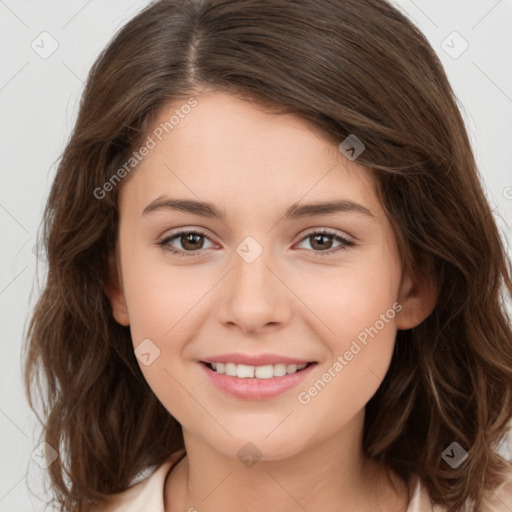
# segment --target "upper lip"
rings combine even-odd
[[[209,357],[202,359],[203,362],[216,363],[227,363],[242,364],[250,366],[261,366],[272,365],[280,363],[291,364],[306,364],[313,361],[275,354],[271,354],[265,353],[256,355],[252,355],[237,353],[232,353]]]

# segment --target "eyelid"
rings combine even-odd
[[[184,227],[186,228],[178,228],[170,233],[163,236],[157,244],[161,246],[165,246],[168,243],[174,239],[179,239],[181,235],[191,233],[196,234],[204,238],[210,240],[214,244],[216,244],[208,234],[204,228]],[[192,255],[195,252],[191,251],[186,251],[178,250],[175,252],[187,252]],[[206,250],[204,249],[198,249],[197,252]],[[172,249],[168,251],[173,252]]]
[[[355,243],[356,239],[352,236],[345,232],[331,228],[322,227],[320,228],[312,228],[302,233],[301,233],[299,241],[302,241],[304,238],[313,234],[324,234],[332,236],[338,236],[344,239],[348,242]]]

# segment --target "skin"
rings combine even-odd
[[[111,259],[113,277],[108,292],[116,322],[130,326],[134,349],[146,338],[157,346],[161,354],[148,366],[139,363],[145,378],[160,401],[182,425],[187,455],[165,481],[165,511],[246,511],[263,510],[282,511],[396,511],[406,507],[405,484],[394,474],[395,491],[380,468],[361,452],[365,405],[381,385],[391,360],[397,330],[413,328],[432,312],[437,294],[430,283],[420,283],[402,272],[395,236],[377,196],[370,170],[350,160],[308,123],[295,115],[271,115],[262,108],[221,92],[208,91],[196,97],[199,103],[142,161],[136,171],[121,184],[119,192],[120,222],[116,257]],[[223,393],[209,382],[197,360],[230,352],[283,354],[318,362],[307,381],[275,398],[259,401],[242,400]],[[365,328],[371,326],[397,302],[403,307],[333,379],[305,406],[296,397],[319,379]],[[142,216],[145,206],[164,193],[169,197],[208,201],[227,211],[225,221],[163,208]],[[344,199],[363,205],[372,215],[351,211],[290,220],[281,220],[282,212],[294,202],[305,203]],[[169,247],[201,255],[179,258],[157,243],[183,228],[193,228],[205,233],[193,246],[181,238],[168,243]],[[248,235],[261,245],[263,253],[249,265],[235,250]],[[252,442],[263,456],[252,468],[241,463],[236,453],[248,442]],[[324,228],[355,243],[334,253],[341,244],[331,237],[317,243],[307,235]],[[181,102],[163,108],[154,126],[166,121]]]

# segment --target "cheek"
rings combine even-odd
[[[379,388],[388,370],[392,357],[395,343],[396,329],[393,318],[396,309],[377,308],[372,312],[367,312],[368,319],[376,316],[377,320],[358,319],[359,324],[345,325],[338,323],[339,333],[328,341],[331,357],[324,361],[316,376],[298,390],[297,401],[304,417],[322,418],[322,436],[335,432],[361,411]],[[384,311],[384,320],[381,320],[380,311]],[[353,313],[353,319],[363,315]]]
[[[162,348],[172,338],[179,340],[184,337],[175,335],[194,315],[194,310],[199,302],[215,284],[215,276],[210,275],[208,270],[199,266],[171,265],[166,262],[165,254],[159,253],[160,249],[145,252],[134,250],[125,262],[127,271],[124,283],[130,319],[130,325],[133,342],[135,346],[143,339],[148,338],[154,339]]]
[[[183,355],[183,351],[187,345],[197,334],[201,320],[200,316],[208,297],[218,278],[206,269],[199,266],[173,266],[166,264],[164,257],[150,261],[144,259],[143,253],[136,250],[131,251],[127,250],[124,285],[130,319],[130,329],[133,345],[138,362],[145,379],[155,394],[171,413],[183,419],[183,411],[190,409],[190,398],[183,386],[187,380],[187,369],[180,365]],[[197,415],[205,411],[198,410],[193,413]]]
[[[397,298],[398,279],[397,266],[381,253],[364,261],[350,261],[345,265],[315,273],[308,276],[307,272],[302,272],[299,279],[294,283],[294,289],[316,315],[312,327],[317,332],[325,332],[330,346],[338,352],[346,350],[347,345],[361,333],[363,339],[365,330],[377,325],[378,330],[382,331],[383,337],[389,337],[393,341],[393,333],[389,331],[395,323],[394,319],[396,312],[392,308]]]
[[[388,252],[376,251],[364,261],[360,260],[339,268],[317,283],[316,293],[308,295],[311,309],[318,312],[322,323],[329,328],[324,340],[328,355],[321,363],[323,371],[299,390],[304,394],[298,396],[298,402],[310,410],[308,414],[321,415],[335,428],[341,417],[350,418],[364,407],[377,390],[385,376],[392,358],[395,343],[396,331],[395,316],[402,307],[396,302],[400,267]]]
[[[187,373],[181,368],[179,363],[182,357],[182,351],[195,332],[191,327],[194,323],[194,305],[204,293],[200,294],[200,290],[193,290],[199,286],[187,286],[186,276],[176,270],[164,272],[158,267],[154,266],[140,271],[136,271],[126,283],[126,292],[128,299],[131,337],[138,363],[146,381],[156,396],[172,415],[183,421],[183,411],[190,409],[190,397],[183,386],[187,383]],[[199,409],[195,414],[200,414]]]

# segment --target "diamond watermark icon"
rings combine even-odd
[[[43,31],[31,42],[31,46],[32,50],[38,54],[42,59],[47,59],[56,51],[59,46],[58,42],[52,35],[45,31]]]
[[[442,453],[442,458],[454,469],[461,465],[468,457],[468,453],[456,442],[452,442]]]
[[[469,48],[469,44],[465,38],[457,31],[452,31],[441,43],[441,48],[453,59],[457,59]]]
[[[354,134],[351,134],[341,142],[338,147],[339,151],[348,159],[352,161],[356,160],[365,149],[364,143]]]
[[[56,450],[52,446],[46,442],[43,442],[34,449],[31,454],[31,457],[41,468],[46,469],[58,458],[58,454]]]
[[[237,247],[236,251],[247,263],[251,263],[255,261],[263,252],[263,248],[252,236],[248,236]]]
[[[263,454],[261,452],[253,443],[247,442],[237,453],[237,458],[246,466],[250,468],[254,466],[262,457]]]
[[[137,347],[134,352],[136,356],[143,365],[148,366],[152,364],[160,355],[160,350],[157,345],[153,343],[150,339],[144,339]]]

